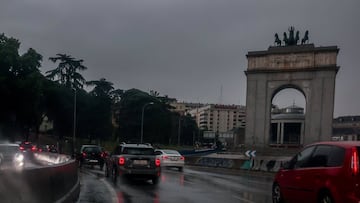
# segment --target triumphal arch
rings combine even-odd
[[[286,88],[293,88],[300,91],[304,96],[306,103],[306,112],[303,119],[305,119],[303,129],[299,138],[295,143],[291,143],[292,146],[300,147],[304,145],[318,141],[331,140],[334,104],[335,84],[336,75],[339,69],[337,62],[337,55],[340,49],[336,46],[321,46],[317,47],[313,44],[309,43],[308,32],[307,30],[300,42],[299,31],[295,31],[294,27],[290,27],[287,33],[283,32],[283,40],[280,40],[278,34],[275,34],[275,44],[264,51],[252,51],[247,53],[248,65],[246,72],[247,81],[246,116],[245,146],[257,148],[272,147],[271,136],[272,101],[275,95],[280,91]],[[287,146],[279,138],[276,147],[283,146]]]

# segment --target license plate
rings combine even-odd
[[[89,160],[89,162],[94,163],[98,162],[98,160]]]
[[[179,160],[178,159],[177,157],[171,157],[170,160],[175,161]]]
[[[148,161],[146,160],[133,160],[133,164],[138,165],[147,165],[148,163]]]

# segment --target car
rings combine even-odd
[[[158,184],[160,175],[161,175],[160,159],[156,156],[154,148],[149,144],[132,144],[122,143],[116,147],[107,159],[105,173],[106,177],[111,176],[114,182],[116,182],[118,176],[125,177],[132,179],[151,180],[154,185]]]
[[[24,156],[21,150],[20,149],[18,144],[0,144],[0,169],[2,170],[6,169],[15,170],[21,170],[23,169],[25,165],[25,161]]]
[[[80,149],[80,153],[77,157],[77,158],[79,162],[79,167],[81,167],[84,165],[88,165],[92,166],[97,165],[100,167],[100,170],[103,170],[104,164],[104,155],[100,146],[96,145],[82,145]]]
[[[162,168],[163,167],[171,167],[178,168],[179,171],[183,171],[183,168],[185,164],[185,158],[179,152],[175,150],[165,149],[156,149],[155,151],[158,155],[160,159]]]
[[[21,151],[22,150],[24,152],[33,152],[37,151],[37,148],[35,144],[34,146],[31,142],[25,141],[23,143],[22,141],[19,147]]]
[[[274,203],[296,202],[337,203],[343,202],[350,203],[360,203],[360,180],[359,165],[360,141],[342,141],[340,142],[321,142],[308,145],[298,153],[278,171],[274,179],[272,190],[272,198]]]
[[[58,151],[54,145],[38,145],[37,147],[37,151],[40,152],[45,152],[58,153]]]

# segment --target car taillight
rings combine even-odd
[[[356,147],[352,148],[351,164],[351,168],[354,175],[358,174],[359,172],[359,159],[358,152]]]
[[[102,159],[104,157],[104,153],[101,153],[100,157],[101,155]]]
[[[156,167],[160,167],[160,159],[156,159],[155,161],[155,165]]]
[[[162,158],[163,160],[168,159],[168,156],[162,156]]]
[[[20,146],[19,148],[20,150],[24,150],[26,149],[22,146]]]
[[[124,157],[120,157],[119,160],[119,165],[122,165],[120,166],[125,165],[125,158]]]
[[[31,150],[34,151],[38,150],[37,149],[36,146],[32,146]]]
[[[84,158],[88,155],[84,152],[83,151],[82,155]]]
[[[180,160],[185,160],[185,158],[186,157],[182,156],[181,155]]]

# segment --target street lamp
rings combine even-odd
[[[140,143],[143,143],[143,131],[144,117],[144,113],[145,107],[149,105],[153,105],[154,103],[153,102],[149,102],[149,103],[144,104],[142,108],[142,112],[141,125],[141,136]]]
[[[76,100],[77,92],[76,88],[73,88],[74,92],[74,108],[73,123],[73,151],[75,154],[75,150],[76,146],[75,148],[76,134]]]

